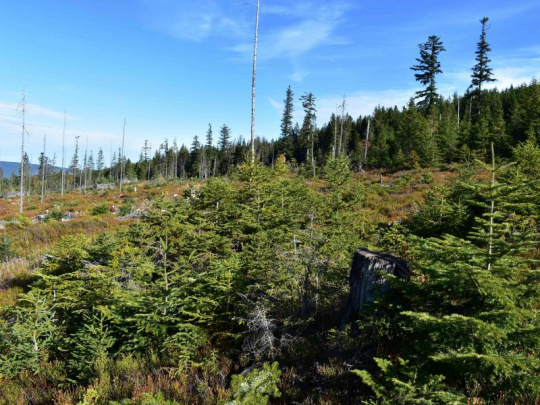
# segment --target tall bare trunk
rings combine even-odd
[[[66,110],[64,113],[64,123],[63,127],[62,144],[62,167],[61,186],[61,195],[64,195],[65,172],[65,138],[66,118]]]
[[[86,195],[87,184],[87,180],[88,162],[88,137],[87,135],[85,152],[84,165],[84,192]]]
[[[336,105],[336,112],[334,120],[334,139],[332,151],[332,158],[335,159],[336,155],[337,137],[337,121],[338,105]]]
[[[122,145],[120,161],[120,173],[119,190],[122,191],[122,186],[124,175],[124,153],[125,135],[126,119],[125,117],[124,121],[122,139]]]
[[[80,136],[77,136],[75,137],[76,141],[76,146],[74,159],[73,174],[73,191],[75,191],[77,187],[76,181],[78,165],[78,141]]]
[[[19,208],[19,213],[23,213],[23,205],[24,183],[24,166],[25,144],[25,140],[26,130],[25,126],[26,106],[26,102],[25,91],[23,90],[21,101],[19,105],[19,110],[21,114],[22,118],[22,133],[21,151],[20,174],[20,185]]]
[[[42,204],[44,200],[45,184],[45,180],[46,160],[46,156],[45,158],[46,150],[46,135],[44,135],[43,153],[42,160],[41,165],[42,163],[42,172],[41,197],[40,201]]]
[[[257,49],[258,32],[259,20],[259,15],[260,1],[258,0],[257,1],[256,21],[255,32],[254,46],[253,63],[252,86],[252,97],[251,120],[251,163],[254,164],[255,160],[255,148],[254,144],[255,122],[255,93],[256,71]]]
[[[340,148],[339,153],[340,157],[343,153],[342,146],[343,144],[343,149],[347,149],[344,143],[343,135],[344,129],[344,114],[346,101],[344,96],[343,99],[341,107],[342,112],[341,114],[340,133]]]

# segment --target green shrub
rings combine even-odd
[[[123,204],[119,209],[119,214],[120,216],[124,216],[129,214],[132,212],[133,208],[133,204]]]
[[[11,258],[16,257],[16,253],[12,247],[13,240],[10,238],[5,234],[4,234],[0,242],[0,261],[6,261],[10,259]]]
[[[427,172],[423,174],[422,178],[422,182],[426,184],[433,184],[435,181],[433,174],[431,172]]]
[[[394,186],[399,189],[404,188],[410,186],[414,178],[413,174],[411,173],[406,173],[401,177],[394,182]]]
[[[109,211],[108,207],[106,203],[103,203],[99,205],[92,208],[92,215],[101,215],[106,213]]]
[[[278,363],[275,362],[271,365],[266,362],[261,370],[254,370],[248,373],[245,377],[241,374],[232,376],[231,388],[234,391],[233,400],[227,403],[227,405],[254,405],[267,404],[270,397],[280,397],[281,395],[277,385],[281,376],[281,372],[278,367]]]
[[[64,214],[62,211],[58,210],[54,210],[48,214],[45,219],[45,222],[52,220],[57,220],[57,221],[61,220]]]

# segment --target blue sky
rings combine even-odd
[[[242,0],[85,0],[20,0],[3,2],[3,20],[0,26],[0,160],[16,161],[20,155],[21,118],[16,109],[24,87],[28,106],[28,153],[35,162],[47,134],[48,155],[56,154],[60,162],[63,120],[66,111],[66,146],[68,159],[73,153],[75,135],[95,153],[102,147],[108,160],[110,150],[118,150],[121,143],[123,121],[126,117],[126,155],[137,159],[146,138],[155,148],[166,139],[190,146],[194,135],[204,137],[210,122],[216,138],[220,125],[228,124],[234,138],[250,136],[251,79],[255,2]],[[347,111],[354,117],[369,114],[376,105],[403,106],[419,87],[410,68],[418,55],[418,46],[430,35],[440,36],[447,50],[440,57],[443,73],[438,80],[439,91],[444,95],[465,91],[469,84],[482,17],[489,16],[491,26],[487,34],[497,87],[504,88],[540,77],[540,2],[536,1],[389,1],[261,0],[257,78],[256,134],[268,138],[278,138],[285,91],[289,84],[295,93],[296,120],[301,121],[301,106],[297,99],[305,92],[313,92],[317,100],[318,124],[324,124],[343,97],[347,97]]]

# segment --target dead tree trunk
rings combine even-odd
[[[66,117],[66,110],[64,113],[64,121],[62,137],[62,166],[61,187],[61,195],[64,195],[65,172],[65,137]]]
[[[259,21],[259,15],[260,1],[258,0],[257,1],[256,21],[255,30],[254,49],[253,58],[252,88],[252,94],[251,117],[251,145],[250,147],[251,159],[252,166],[255,162],[255,146],[254,142],[255,132],[255,92],[256,74],[257,52],[258,33]]]
[[[45,186],[45,181],[46,177],[45,176],[45,172],[47,164],[46,153],[46,135],[44,135],[44,140],[43,153],[41,163],[42,176],[41,181],[41,196],[40,201],[42,204],[44,200]]]
[[[375,297],[389,290],[390,286],[383,274],[390,274],[405,280],[409,279],[409,269],[406,262],[398,258],[387,254],[370,251],[366,249],[359,249],[355,251],[349,279],[350,292],[345,314],[344,323],[356,321],[362,308],[365,303],[373,301]]]
[[[124,175],[124,159],[125,161],[124,154],[124,149],[125,135],[126,119],[125,117],[124,121],[122,139],[122,145],[120,161],[120,174],[119,189],[120,193],[122,190],[122,186]]]
[[[26,103],[25,90],[23,90],[22,97],[18,107],[20,113],[22,117],[22,134],[21,141],[22,139],[21,148],[20,175],[20,184],[19,207],[19,213],[23,213],[23,206],[24,184],[24,171],[25,143],[26,129],[25,120],[27,111],[26,108]]]

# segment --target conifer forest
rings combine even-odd
[[[469,88],[448,98],[438,94],[437,79],[445,74],[438,55],[446,51],[443,39],[433,34],[421,45],[410,73],[421,87],[404,107],[379,106],[368,116],[350,117],[345,99],[327,123],[317,122],[317,99],[314,93],[295,94],[293,86],[284,89],[281,125],[275,139],[239,139],[230,126],[208,127],[206,134],[183,146],[166,139],[158,146],[143,145],[138,160],[125,157],[123,143],[107,163],[102,150],[88,151],[81,142],[72,158],[40,154],[38,171],[30,169],[28,156],[23,152],[20,171],[0,180],[0,404],[484,404],[539,404],[540,392],[540,85],[537,80],[503,89],[486,86],[497,79],[491,68],[488,17],[477,26],[479,34]],[[353,271],[359,253],[366,251],[373,257],[397,259],[405,274],[370,267],[374,276],[361,293],[370,295],[355,305]],[[294,122],[294,105],[301,105],[302,122]],[[21,103],[24,130],[24,98]]]

